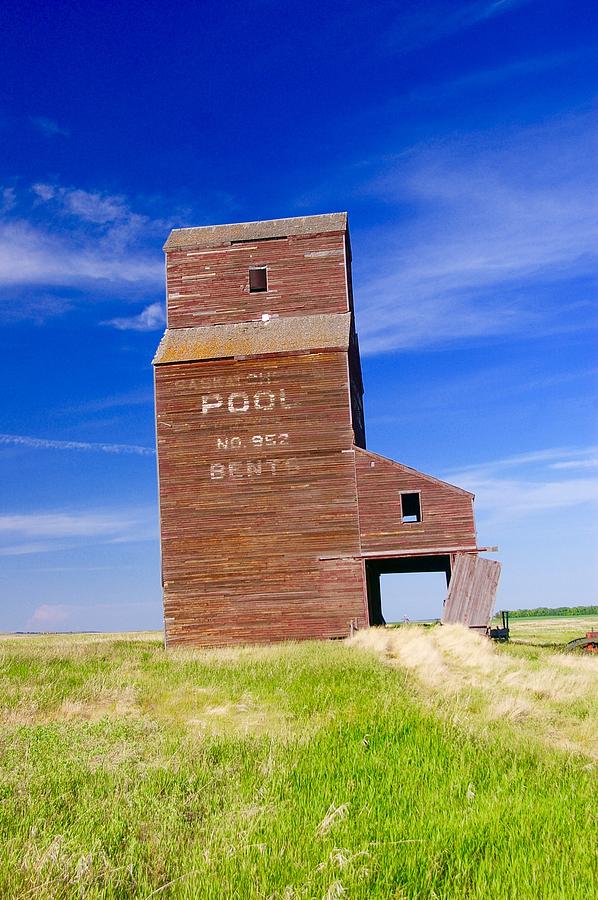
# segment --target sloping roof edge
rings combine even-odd
[[[347,231],[347,212],[334,213],[260,221],[173,229],[164,245],[165,251],[188,247],[206,246],[234,241],[247,241],[259,239],[340,231]]]
[[[436,477],[427,474],[394,460],[373,452],[359,447],[354,447],[356,453],[365,455],[391,464],[434,483],[442,485],[462,494],[469,496],[474,499],[475,495],[471,492]]]
[[[162,338],[153,361],[154,365],[267,354],[282,352],[305,351],[336,348],[346,350],[349,344],[351,313],[336,313],[307,316],[273,317],[269,320],[230,324],[167,329]]]

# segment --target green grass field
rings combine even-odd
[[[564,654],[538,643],[556,643],[549,619],[522,635],[531,643],[499,647],[458,627],[377,629],[359,633],[352,642],[309,643],[259,648],[164,653],[158,635],[8,636],[1,639],[0,897],[10,898],[326,898],[564,898],[596,896],[596,766],[598,762],[598,658]],[[561,618],[558,627],[577,636],[581,626]]]
[[[576,638],[584,636],[587,631],[598,630],[598,616],[573,616],[549,618],[535,617],[511,619],[510,624],[511,636],[513,640],[536,644],[540,643],[561,645]]]

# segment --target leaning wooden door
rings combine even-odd
[[[471,554],[457,554],[453,564],[449,586],[442,617],[442,624],[461,623],[473,628],[486,628],[493,613],[497,588],[500,576],[501,566],[499,562]]]

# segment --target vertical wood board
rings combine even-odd
[[[493,613],[497,588],[500,576],[501,566],[499,562],[471,554],[456,554],[442,617],[442,624],[462,623],[471,627],[482,628],[488,625]]]

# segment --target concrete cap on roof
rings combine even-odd
[[[172,230],[164,246],[165,251],[188,247],[208,246],[236,241],[247,241],[261,239],[342,231],[347,231],[347,212],[240,223],[175,229]]]

